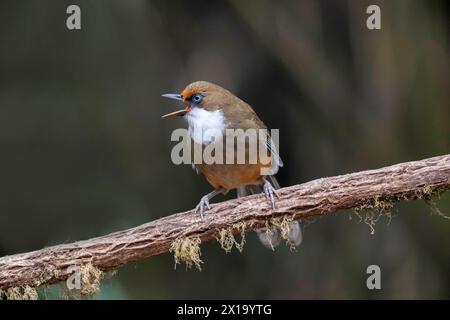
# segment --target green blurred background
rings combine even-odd
[[[180,120],[161,120],[160,115],[174,110],[175,104],[160,97],[162,93],[177,92],[194,80],[217,82],[251,104],[270,128],[280,128],[280,152],[285,164],[277,176],[284,186],[319,178],[450,153],[450,7],[447,1],[404,0],[392,1],[329,0],[277,1],[185,1],[31,1],[3,0],[0,5],[0,256],[33,250],[55,244],[89,238],[130,227],[194,207],[202,195],[211,190],[204,178],[196,175],[189,166],[175,166],[170,159],[172,129],[186,125]],[[248,234],[244,253],[226,254],[215,241],[202,244],[203,271],[175,269],[172,254],[165,254],[120,268],[116,276],[104,282],[99,298],[327,298],[450,298],[450,221],[430,213],[430,208],[423,202],[397,204],[391,224],[385,218],[378,222],[374,236],[366,225],[348,219],[352,212],[343,212],[318,220],[304,228],[304,244],[294,253],[283,245],[274,252],[261,247],[254,234]],[[366,287],[366,267],[372,263],[382,267],[382,290],[369,291]],[[366,28],[366,7],[372,3],[381,6],[382,30],[372,32]],[[79,4],[82,11],[82,31],[69,31],[66,27],[67,5]],[[442,212],[450,213],[450,195],[444,195],[437,203]],[[40,291],[41,298],[58,298],[58,288],[51,287]]]

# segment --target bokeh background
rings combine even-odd
[[[450,7],[448,1],[402,0],[395,1],[325,0],[279,1],[146,1],[140,0],[116,1],[25,1],[7,0],[0,5],[0,256],[33,250],[60,243],[84,239],[131,227],[193,207],[211,187],[188,166],[175,166],[170,159],[172,129],[186,125],[179,119],[160,119],[161,114],[175,110],[175,104],[160,97],[163,92],[178,92],[193,80],[207,80],[218,83],[250,103],[270,128],[281,128],[280,152],[286,166],[277,175],[284,186],[314,179],[450,153]],[[273,253],[260,245],[254,234],[249,234],[244,252],[227,254],[214,241],[202,244],[203,271],[187,270],[181,265],[175,271],[172,254],[165,254],[120,268],[116,276],[104,282],[96,299],[168,298],[214,298],[343,299],[450,298],[450,221],[433,214],[424,202],[397,204],[392,221],[380,219],[372,236],[367,225],[349,219],[350,211],[319,219],[305,227],[303,245],[294,253],[283,245]],[[369,291],[366,287],[366,267],[372,263],[382,267],[382,290]],[[372,3],[381,6],[382,30],[372,32],[366,28],[366,7]],[[82,31],[66,30],[67,5],[79,4],[82,11]],[[41,298],[59,298],[58,287],[40,289]],[[435,201],[442,212],[450,214],[450,195]]]

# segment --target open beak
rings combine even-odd
[[[190,105],[188,104],[185,109],[180,110],[169,113],[162,116],[162,118],[164,118],[174,116],[184,116],[190,109]],[[180,101],[184,101],[181,95],[179,94],[163,94],[162,97],[163,97]]]
[[[181,110],[176,111],[163,115],[162,118],[164,118],[174,116],[184,116],[187,112],[189,110],[183,109]]]
[[[162,97],[163,97],[176,100],[183,101],[182,96],[179,94],[163,94]]]

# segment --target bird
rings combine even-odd
[[[276,209],[277,190],[280,186],[275,177],[278,170],[283,164],[273,140],[268,131],[267,127],[249,104],[245,102],[226,89],[216,84],[206,81],[196,81],[187,85],[181,93],[166,93],[161,97],[177,100],[184,104],[183,109],[165,114],[162,118],[178,116],[184,118],[188,124],[188,132],[194,147],[190,150],[200,150],[204,152],[207,147],[216,147],[215,152],[222,151],[216,159],[223,159],[232,161],[218,161],[214,163],[203,161],[193,164],[194,169],[205,176],[207,181],[215,189],[202,197],[195,209],[200,215],[203,221],[206,208],[210,210],[210,200],[220,194],[226,194],[231,190],[236,189],[238,197],[264,192],[271,208]],[[281,234],[273,227],[268,233],[266,229],[256,230],[259,238],[265,246],[272,249],[281,242]],[[301,228],[298,221],[292,221],[287,239],[291,244],[298,245],[302,242]],[[256,157],[256,161],[250,162],[250,158],[254,149],[251,148],[253,142],[262,148],[270,162],[264,161],[259,153]],[[226,141],[234,141],[242,138],[245,143],[240,145],[228,145]],[[245,132],[251,132],[251,130],[262,133],[252,140],[256,136],[245,136]],[[244,162],[237,161],[240,151],[246,157]],[[206,135],[206,131],[213,131],[212,135]],[[229,159],[226,156],[233,152]]]

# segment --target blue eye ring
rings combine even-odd
[[[203,98],[204,97],[200,94],[196,94],[192,96],[192,101],[197,104],[201,102]]]

